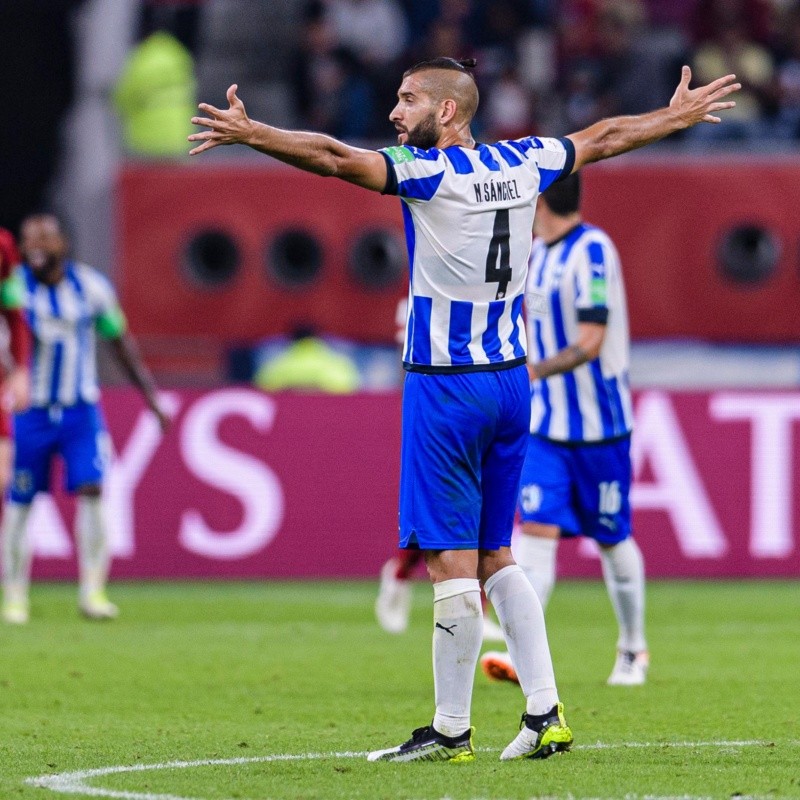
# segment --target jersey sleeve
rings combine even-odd
[[[26,293],[26,288],[22,276],[16,271],[10,275],[0,280],[0,307],[7,310],[16,309],[20,309],[25,305]]]
[[[571,174],[575,160],[575,146],[569,138],[550,138],[528,137],[520,140],[511,140],[507,143],[523,156],[529,165],[533,165],[539,174],[539,192],[543,192],[555,182],[564,178]]]
[[[126,319],[118,301],[115,290],[109,280],[98,271],[93,270],[87,288],[90,293],[91,303],[95,321],[95,327],[100,336],[109,339],[119,338],[125,331],[127,327]]]
[[[397,195],[407,200],[426,202],[434,197],[441,186],[445,173],[444,161],[439,150],[435,149],[427,150],[409,146],[393,146],[379,151],[387,162],[387,182],[382,194]]]
[[[17,366],[23,367],[29,364],[31,353],[31,333],[26,319],[25,310],[27,303],[27,287],[20,266],[0,281],[0,313],[5,317],[10,337],[9,348],[13,362]]]
[[[575,277],[576,284],[575,301],[578,321],[605,324],[608,318],[608,277],[614,263],[614,256],[606,245],[596,240],[591,240],[586,245],[576,268]]]
[[[114,339],[118,338],[124,334],[127,328],[127,322],[123,312],[119,306],[118,306],[96,317],[96,322],[95,326],[101,337],[108,339]]]

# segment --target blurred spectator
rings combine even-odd
[[[305,5],[301,17],[301,27],[297,46],[292,56],[292,74],[296,109],[301,121],[301,125],[327,132],[332,129],[336,113],[336,92],[338,85],[338,67],[333,52],[336,45],[335,31],[326,15],[323,0],[313,0]]]
[[[719,32],[719,25],[735,20],[741,23],[749,39],[767,45],[772,29],[772,19],[777,3],[773,0],[695,0],[691,34],[695,44],[702,44],[715,38]]]
[[[516,39],[525,28],[526,16],[525,3],[520,0],[486,0],[476,4],[471,20],[470,34],[475,44],[478,63],[476,70],[479,77],[492,82],[499,78],[509,63],[514,63],[516,58]]]
[[[778,111],[776,133],[783,138],[800,139],[800,6],[796,6],[786,15],[782,29],[784,43],[777,71]]]
[[[395,0],[328,0],[328,12],[338,43],[351,51],[368,67],[379,67],[390,63],[401,56],[405,47],[408,37],[406,20],[401,8]]]
[[[337,106],[331,131],[334,136],[347,140],[362,140],[376,134],[379,122],[376,116],[378,112],[375,101],[375,88],[368,78],[363,65],[355,54],[347,48],[338,48],[333,54],[335,60],[336,70],[335,76],[338,82],[336,93]]]
[[[401,0],[404,13],[408,23],[409,35],[408,45],[412,51],[416,51],[419,46],[424,44],[428,38],[430,27],[437,21],[442,20],[442,4],[437,0]]]
[[[190,53],[175,37],[164,31],[157,31],[133,49],[127,60],[114,92],[115,105],[121,119],[125,144],[132,153],[149,157],[183,156],[187,153],[186,137],[194,130],[189,121],[196,110],[196,85],[194,73],[194,62]]]
[[[671,28],[681,31],[688,36],[691,34],[693,23],[695,19],[695,12],[698,5],[698,0],[646,0],[649,18],[652,24]]]
[[[300,41],[294,52],[292,70],[296,109],[304,125],[344,139],[364,139],[374,135],[377,129],[375,90],[366,67],[351,49],[341,46],[330,18],[321,0],[312,0],[303,9]]]
[[[467,44],[462,24],[457,20],[442,17],[433,21],[426,35],[410,53],[409,64],[411,64],[445,55],[457,58],[470,57],[472,48]]]
[[[534,106],[532,94],[521,82],[513,65],[509,64],[501,74],[499,78],[493,85],[486,102],[483,122],[487,130],[487,139],[491,141],[518,138],[531,135],[537,132],[534,120]]]
[[[435,56],[476,57],[478,78],[487,99],[476,120],[479,136],[491,138],[534,131],[549,135],[579,129],[611,114],[636,114],[669,101],[682,63],[695,63],[697,83],[716,70],[737,71],[748,86],[739,108],[725,118],[758,119],[752,130],[763,134],[766,129],[786,139],[794,128],[791,108],[794,67],[791,47],[784,43],[781,92],[788,109],[767,127],[764,120],[777,114],[777,77],[763,43],[775,39],[777,8],[791,4],[791,0],[479,0],[315,0],[307,6],[294,72],[298,108],[306,124],[342,137],[383,140],[392,135],[383,118],[394,100],[393,74],[411,64]],[[750,135],[746,124],[696,127],[692,136]],[[690,52],[689,43],[701,42],[695,59]]]
[[[145,0],[141,9],[139,39],[144,39],[159,30],[165,30],[177,38],[194,56],[197,52],[198,36],[202,7],[207,0]]]
[[[601,116],[644,113],[650,109],[667,103],[674,87],[675,75],[669,75],[668,90],[664,85],[665,69],[660,54],[650,47],[647,35],[646,9],[639,0],[609,0],[603,6],[598,18],[598,48],[597,69]]]
[[[255,384],[265,391],[278,391],[290,389],[324,392],[334,394],[349,394],[358,390],[360,385],[358,369],[349,357],[337,351],[316,335],[312,327],[302,326],[293,331],[291,343],[284,352],[263,364],[257,371],[253,379]]]
[[[599,0],[561,0],[557,28],[563,62],[568,63],[587,58],[596,54],[596,40],[597,20],[600,4]]]
[[[342,70],[343,96],[342,111],[338,128],[334,132],[354,138],[370,137],[383,140],[392,135],[393,129],[386,118],[395,101],[397,71],[406,68],[400,62],[409,39],[407,21],[398,0],[326,0],[327,12],[338,43],[339,65]],[[346,113],[356,113],[362,118],[353,131],[354,121],[345,118]],[[368,109],[360,108],[363,101],[371,103]]]
[[[580,129],[606,116],[642,113],[652,107],[666,104],[674,88],[676,69],[671,51],[662,47],[656,47],[647,23],[647,9],[640,0],[599,0],[594,3],[572,3],[572,9],[580,35],[567,33],[563,51],[565,59],[561,84],[564,95],[564,129],[569,130]]]
[[[601,102],[598,89],[598,76],[596,67],[591,61],[585,58],[581,58],[567,66],[563,89],[565,97],[564,104],[564,129],[570,131],[580,130],[601,118]]]
[[[713,36],[701,44],[694,55],[694,80],[699,83],[708,82],[710,76],[735,73],[742,86],[736,97],[736,107],[725,112],[725,126],[702,126],[704,130],[691,132],[691,138],[696,140],[737,139],[752,139],[762,136],[764,129],[761,118],[775,111],[775,95],[774,88],[775,72],[773,59],[769,51],[750,36],[745,3],[736,2],[730,3],[717,1],[714,8],[715,22]]]

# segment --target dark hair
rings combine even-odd
[[[458,71],[469,75],[474,78],[471,71],[476,67],[476,62],[475,58],[456,59],[448,57],[437,57],[431,59],[419,62],[408,69],[404,72],[402,77],[405,78],[414,73],[426,70],[435,69],[440,69]]]
[[[550,210],[555,214],[561,216],[566,216],[575,212],[579,211],[581,199],[581,182],[579,173],[576,172],[553,184],[543,192],[542,196]]]
[[[65,221],[60,214],[49,209],[40,209],[27,215],[20,223],[19,234],[21,236],[22,229],[29,221],[48,219],[54,221],[60,234],[65,240],[70,241],[72,237],[70,227]]]

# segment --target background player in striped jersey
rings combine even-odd
[[[20,282],[12,271],[20,260],[14,236],[7,230],[0,228],[0,511],[3,504],[6,492],[10,484],[13,446],[11,418],[11,411],[24,409],[29,401],[30,380],[28,366],[30,354],[30,335],[21,309],[24,299]]]
[[[285,162],[323,176],[335,176],[371,190],[401,196],[409,252],[410,290],[404,361],[407,372],[403,398],[400,504],[400,545],[422,548],[434,590],[434,653],[435,714],[431,724],[417,729],[405,744],[371,753],[369,760],[468,760],[474,756],[469,709],[481,641],[480,582],[498,614],[526,701],[522,730],[501,754],[501,759],[543,757],[570,747],[572,739],[556,689],[541,603],[521,569],[514,563],[509,546],[517,491],[528,437],[530,401],[522,307],[536,197],[551,184],[586,163],[629,151],[701,122],[719,122],[716,112],[735,105],[724,98],[740,87],[731,75],[690,91],[691,72],[686,66],[669,107],[648,114],[605,120],[563,139],[526,138],[487,145],[475,143],[469,127],[478,105],[478,90],[464,63],[442,58],[419,64],[405,72],[391,118],[398,132],[398,145],[378,152],[352,147],[320,134],[282,130],[249,119],[233,84],[227,92],[228,109],[199,104],[205,115],[191,120],[207,129],[189,136],[195,155],[220,145],[242,143]]]
[[[633,419],[629,383],[629,330],[622,272],[616,248],[605,232],[581,221],[579,173],[574,174],[545,191],[538,199],[526,292],[526,311],[531,381],[531,434],[522,475],[518,506],[523,528],[514,553],[545,607],[555,582],[558,536],[587,535],[599,544],[604,579],[619,623],[618,656],[608,683],[614,685],[644,684],[649,660],[644,632],[645,577],[642,555],[631,535],[629,492],[631,483],[630,438]],[[480,663],[489,677],[517,680],[508,653],[484,653]]]
[[[97,270],[67,259],[67,243],[58,218],[48,214],[29,216],[21,225],[22,262],[18,274],[24,286],[25,306],[34,340],[30,409],[15,416],[15,455],[11,496],[3,521],[3,617],[6,622],[20,624],[27,622],[30,557],[26,531],[31,504],[37,493],[48,489],[52,457],[57,454],[63,458],[68,490],[77,494],[76,533],[80,577],[79,608],[88,618],[101,619],[114,618],[119,610],[106,597],[106,583],[109,565],[106,525],[102,508],[101,485],[109,443],[100,407],[96,360],[96,332],[111,341],[115,354],[165,429],[167,420],[156,399],[153,383],[125,331],[125,320],[110,282]]]

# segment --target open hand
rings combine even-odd
[[[737,82],[735,74],[730,74],[716,80],[707,85],[690,90],[691,70],[689,66],[683,66],[680,82],[668,106],[683,119],[688,128],[700,122],[718,123],[722,121],[715,113],[736,106],[734,101],[721,101],[730,94],[741,89],[741,84]]]
[[[236,94],[238,86],[234,84],[228,88],[226,95],[229,105],[228,110],[218,109],[206,103],[199,103],[198,108],[209,116],[203,117],[194,116],[191,120],[193,124],[209,128],[209,130],[192,134],[187,138],[191,142],[203,142],[189,151],[192,156],[220,145],[227,145],[239,143],[247,144],[254,125],[247,115],[244,105]]]

